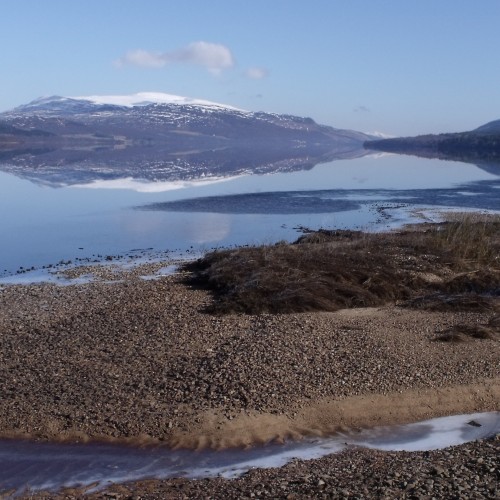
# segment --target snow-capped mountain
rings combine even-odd
[[[262,173],[310,168],[319,162],[365,154],[363,144],[370,136],[363,133],[319,125],[309,118],[243,110],[213,102],[154,92],[145,92],[126,96],[44,97],[0,114],[0,168],[24,176],[32,175],[51,183],[80,183],[98,179],[114,179],[128,177],[153,180],[178,180],[204,177],[238,175],[242,173]]]
[[[193,105],[202,107],[211,108],[228,109],[242,111],[237,108],[205,100],[197,99],[169,94],[154,92],[141,92],[136,94],[124,95],[98,95],[74,97],[53,96],[45,97],[41,97],[27,104],[19,106],[8,114],[24,113],[28,112],[37,113],[57,114],[58,113],[69,114],[91,112],[101,112],[106,110],[111,111],[115,108],[125,107],[129,108],[137,106],[144,106],[156,104]]]
[[[88,101],[100,105],[104,104],[130,107],[151,104],[167,104],[190,105],[196,105],[200,106],[222,108],[242,111],[237,108],[227,105],[200,99],[196,99],[192,98],[157,92],[141,92],[136,94],[126,95],[99,95],[79,97],[73,97],[72,99]]]

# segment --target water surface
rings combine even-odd
[[[320,164],[309,170],[261,175],[253,174],[217,179],[200,178],[182,182],[164,180],[153,182],[130,178],[107,180],[98,179],[79,186],[47,185],[36,178],[20,178],[0,172],[0,275],[12,274],[20,268],[38,267],[61,261],[122,254],[139,249],[178,252],[189,250],[201,251],[220,246],[268,243],[297,238],[300,228],[353,228],[372,229],[388,227],[408,220],[414,208],[500,210],[500,169],[494,165],[477,165],[396,155],[375,155]]]
[[[304,459],[319,458],[342,450],[350,446],[360,446],[374,449],[398,451],[419,451],[439,449],[491,436],[500,431],[500,411],[439,418],[407,425],[390,426],[337,435],[327,438],[305,439],[301,441],[255,447],[247,450],[235,449],[212,451],[171,450],[163,447],[136,448],[109,444],[63,444],[0,440],[0,490],[12,490],[20,492],[29,487],[32,491],[57,490],[63,487],[82,487],[97,484],[98,489],[110,484],[152,478],[163,479],[175,477],[199,478],[220,476],[233,479],[252,468],[280,467],[295,458]]]

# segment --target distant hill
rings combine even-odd
[[[500,134],[500,120],[495,120],[477,128],[474,132],[482,134]]]
[[[489,160],[500,161],[500,120],[495,120],[474,130],[466,132],[432,135],[432,134],[413,137],[403,137],[387,139],[366,141],[363,146],[368,149],[427,157],[436,157],[446,159],[468,161]]]
[[[312,168],[315,164],[339,158],[347,158],[364,155],[363,143],[374,137],[359,132],[320,125],[310,118],[242,110],[222,104],[159,93],[140,93],[126,96],[45,97],[0,114],[0,162],[0,169],[43,182],[59,184],[73,184],[95,180],[129,177],[153,180],[179,180],[215,176],[230,176],[253,172],[264,173]]]

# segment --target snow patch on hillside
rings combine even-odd
[[[387,139],[396,137],[396,136],[379,131],[374,131],[370,132],[364,132],[368,135],[382,139]]]
[[[157,92],[140,92],[135,94],[125,95],[96,95],[72,97],[72,99],[83,100],[92,102],[96,104],[105,104],[130,107],[153,104],[157,103],[162,104],[195,105],[200,106],[215,107],[239,111],[244,110],[227,105],[204,100]]]

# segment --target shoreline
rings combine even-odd
[[[142,446],[154,444],[193,449],[224,449],[308,437],[377,426],[408,423],[448,415],[500,410],[500,343],[497,338],[499,299],[495,295],[479,308],[428,309],[390,301],[379,305],[329,311],[207,314],[215,299],[210,291],[185,280],[191,274],[184,269],[149,280],[141,279],[145,268],[154,273],[166,266],[162,261],[116,272],[97,266],[96,280],[62,287],[55,284],[3,285],[0,289],[0,389],[3,399],[0,414],[0,437],[58,441],[105,442]],[[232,491],[233,485],[211,481],[206,488],[195,482],[170,480],[154,483],[153,490],[172,493],[175,483],[194,491]],[[436,267],[435,273],[416,267],[425,284],[448,281],[461,285],[446,267]],[[350,454],[360,459],[376,455],[352,450],[336,459],[327,458],[302,466],[313,474],[317,463],[333,466]],[[440,340],[448,331],[483,331],[487,324],[489,335],[473,335],[449,341]],[[69,279],[87,275],[93,268],[86,267],[69,271]],[[471,443],[472,454],[499,444]],[[252,477],[278,478],[281,472],[256,472]],[[462,279],[477,272],[458,274]],[[334,250],[345,242],[336,240]]]
[[[110,497],[152,499],[167,498],[171,499],[242,498],[267,498],[293,500],[304,498],[357,498],[361,499],[382,498],[416,498],[421,497],[477,499],[488,498],[497,498],[500,492],[498,482],[498,456],[500,452],[500,442],[498,438],[491,440],[483,440],[444,449],[425,452],[388,452],[355,447],[317,459],[305,460],[294,460],[279,468],[254,469],[235,479],[216,478],[195,480],[181,478],[164,480],[143,480],[121,484],[114,484],[101,491],[88,493],[85,489],[66,489],[53,497],[58,499],[77,498],[102,499]]]
[[[173,249],[136,248],[127,250],[121,249],[114,253],[89,254],[83,257],[76,254],[61,260],[36,264],[24,261],[21,266],[7,270],[0,270],[0,285],[40,283],[55,282],[53,276],[64,275],[65,271],[77,268],[95,268],[113,266],[122,267],[136,264],[138,268],[146,263],[162,261],[167,262],[181,262],[198,258],[207,250],[201,245],[199,248]],[[452,208],[445,212],[441,207],[421,208],[413,208],[409,205],[392,202],[386,202],[366,203],[366,209],[378,214],[379,218],[361,229],[368,232],[381,232],[400,229],[407,224],[420,224],[426,222],[438,222],[450,214],[455,213]],[[298,238],[302,233],[318,231],[320,227],[313,229],[303,226],[293,227],[295,231],[294,238]],[[500,211],[484,209],[481,213],[500,214]],[[231,243],[217,248],[222,249],[236,248]],[[261,241],[268,241],[269,237],[263,237]],[[458,214],[465,209],[456,209]],[[401,216],[401,210],[407,216]],[[292,237],[289,242],[293,241]],[[246,244],[254,244],[250,242]]]
[[[500,378],[485,380],[477,384],[452,386],[431,390],[411,390],[386,394],[371,393],[339,400],[320,400],[312,402],[293,418],[285,413],[280,415],[255,412],[243,412],[230,420],[216,422],[223,416],[215,412],[206,412],[197,416],[198,425],[187,432],[176,434],[165,440],[144,435],[125,437],[116,437],[104,435],[87,436],[80,432],[57,434],[47,437],[16,432],[7,430],[0,432],[0,440],[16,440],[55,443],[112,444],[134,447],[159,446],[175,450],[180,449],[201,451],[210,450],[246,449],[251,447],[315,437],[330,437],[342,433],[349,433],[371,428],[409,424],[441,417],[481,412],[500,411]]]
[[[0,473],[0,484],[13,491],[24,486],[26,479],[31,481],[30,493],[44,498],[68,494],[71,498],[83,496],[86,492],[109,498],[109,489],[122,488],[140,488],[141,483],[149,482],[163,487],[174,484],[181,478],[193,484],[209,486],[206,482],[219,478],[227,480],[223,485],[231,488],[235,482],[245,482],[257,468],[269,476],[276,475],[280,468],[289,469],[293,463],[304,462],[310,466],[321,460],[329,460],[335,455],[364,451],[368,454],[375,450],[383,451],[400,459],[400,455],[443,453],[448,449],[489,448],[500,436],[500,412],[465,414],[423,421],[415,424],[377,427],[372,430],[361,430],[324,438],[314,437],[295,442],[271,443],[251,449],[234,449],[223,451],[171,450],[160,447],[125,448],[121,446],[106,444],[80,445],[70,444],[2,442],[2,456],[12,458],[10,474]],[[53,492],[63,489],[60,494],[40,491],[49,485]],[[69,484],[78,487],[78,492],[68,493]],[[30,463],[30,468],[16,467],[17,461],[21,464]]]

